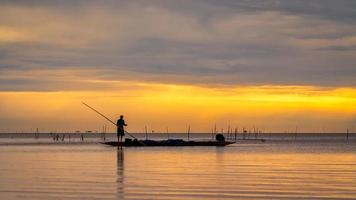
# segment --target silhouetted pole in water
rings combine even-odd
[[[227,135],[227,139],[229,139],[230,138],[231,140],[230,135],[230,123],[228,126]]]
[[[35,138],[38,139],[39,137],[39,130],[40,129],[36,128]]]
[[[148,139],[148,137],[147,126],[145,126],[145,135],[147,141]]]
[[[237,140],[237,128],[235,128],[234,135],[234,139],[236,143]]]
[[[107,129],[107,125],[105,123],[104,128],[104,133],[103,137],[105,138],[103,138],[105,142],[106,140],[106,135]]]
[[[212,137],[213,140],[217,132],[217,128],[215,123],[214,128],[214,133]]]
[[[295,141],[297,139],[298,131],[298,126],[296,126],[295,133],[295,139],[294,137]]]
[[[104,140],[105,126],[104,124],[102,127],[102,129],[101,136],[100,136],[102,140]]]
[[[187,137],[188,135],[188,142],[190,139],[190,124],[188,127]]]
[[[257,134],[255,126],[253,126],[253,130],[255,137],[256,140],[257,138]]]
[[[166,127],[167,140],[168,138],[169,140],[169,134],[168,127]]]
[[[246,136],[245,135],[247,132],[245,128],[243,128],[243,140],[247,139],[245,138]]]
[[[346,139],[348,140],[349,136],[349,129],[347,129]]]

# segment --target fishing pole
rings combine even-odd
[[[115,123],[110,119],[98,111],[94,108],[90,106],[84,102],[81,103],[86,106],[95,112],[100,115],[107,120],[116,126],[118,125]],[[125,130],[124,129],[125,133],[126,133],[133,138],[138,140],[137,138]]]

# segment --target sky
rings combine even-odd
[[[110,124],[82,105],[82,100],[97,108],[114,120],[121,114],[125,115],[129,131],[143,131],[145,126],[157,132],[172,131],[186,131],[189,125],[193,132],[210,131],[215,125],[220,129],[226,129],[229,125],[238,129],[258,127],[261,131],[292,132],[298,127],[299,132],[344,132],[356,125],[356,0],[192,0],[188,1],[174,0],[129,0],[125,1],[57,0],[0,0],[0,132],[19,131],[33,131],[37,128],[44,131],[100,130],[102,126]]]

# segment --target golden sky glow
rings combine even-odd
[[[131,82],[114,82],[111,90],[101,91],[42,92],[4,92],[0,93],[3,122],[2,126],[3,130],[9,129],[16,130],[19,122],[25,130],[38,128],[45,130],[100,130],[101,126],[108,123],[91,111],[81,105],[81,101],[84,101],[100,110],[114,120],[121,114],[125,114],[130,131],[142,131],[144,126],[148,126],[150,130],[160,131],[164,132],[167,126],[171,131],[185,131],[188,125],[191,125],[193,131],[210,131],[216,122],[218,129],[226,129],[229,124],[233,127],[246,128],[258,127],[262,130],[271,131],[293,131],[297,125],[301,131],[320,131],[324,130],[334,132],[343,131],[354,123],[356,112],[356,90],[351,88],[344,88],[332,89],[303,86],[274,86],[216,87],[217,88],[185,85],[177,85]],[[10,122],[6,124],[6,119],[17,119]]]

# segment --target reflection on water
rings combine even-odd
[[[124,148],[122,147],[117,147],[117,195],[118,199],[124,199],[125,195],[124,186],[125,188],[124,175]]]
[[[77,145],[7,146],[0,146],[0,199],[205,199],[332,199],[356,199],[356,143],[266,143],[260,144],[238,144],[226,147],[194,147],[116,148],[97,145]]]

